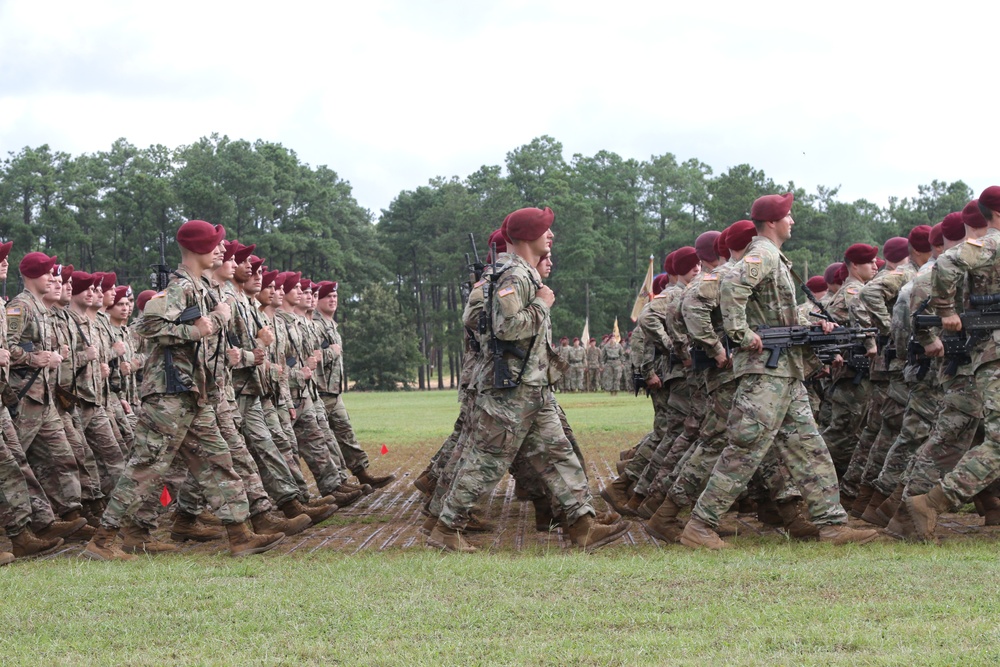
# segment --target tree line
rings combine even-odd
[[[507,153],[502,165],[486,165],[465,177],[439,177],[396,196],[378,215],[358,205],[349,183],[328,167],[303,164],[294,151],[274,142],[237,140],[215,134],[187,146],[139,148],[120,138],[107,151],[73,156],[45,145],[10,153],[0,166],[0,238],[15,240],[14,262],[25,252],[40,249],[87,271],[116,269],[122,280],[141,290],[149,286],[150,267],[160,262],[160,235],[166,237],[166,263],[175,265],[180,256],[172,237],[181,221],[196,217],[225,225],[228,237],[254,243],[271,268],[302,270],[308,278],[338,280],[348,375],[357,387],[375,389],[454,387],[462,356],[462,283],[468,280],[469,233],[474,234],[484,259],[486,239],[510,211],[526,206],[550,206],[556,213],[553,273],[548,282],[558,297],[551,314],[555,336],[579,336],[588,313],[591,333],[610,332],[616,316],[623,330],[630,327],[629,312],[652,254],[657,273],[667,251],[691,243],[698,234],[748,217],[750,203],[761,194],[794,191],[795,236],[784,248],[797,266],[818,274],[854,242],[880,243],[919,224],[934,224],[972,199],[972,188],[960,181],[921,185],[915,198],[890,198],[886,207],[865,200],[839,201],[837,187],[818,186],[812,194],[790,182],[779,184],[747,163],[720,172],[694,158],[681,161],[670,152],[641,161],[606,151],[566,158],[561,142],[544,135]]]

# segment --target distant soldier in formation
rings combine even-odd
[[[596,339],[592,338],[587,342],[586,355],[586,382],[585,390],[588,392],[595,392],[599,390],[602,362],[602,351],[598,348]]]

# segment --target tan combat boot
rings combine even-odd
[[[357,485],[346,481],[341,483],[337,490],[343,492],[360,491],[364,495],[371,495],[374,491],[373,487],[369,484],[359,484]]]
[[[883,528],[887,525],[888,521],[883,521],[881,517],[878,513],[878,509],[889,497],[877,490],[874,490],[867,506],[863,511],[860,518],[865,521]]]
[[[585,514],[577,519],[566,531],[572,543],[588,552],[609,544],[618,539],[629,530],[631,524],[627,521],[620,521],[614,524],[608,525],[599,524],[591,514]]]
[[[979,493],[975,498],[981,514],[984,518],[984,526],[993,526],[1000,525],[1000,499],[985,491]]]
[[[890,496],[878,507],[877,512],[878,517],[885,521],[886,527],[896,512],[898,508],[902,503],[904,488],[904,484],[898,484]]]
[[[624,474],[629,462],[628,460],[618,460],[615,464],[617,474],[620,476]]]
[[[115,528],[107,528],[103,526],[96,531],[94,536],[88,543],[81,556],[87,558],[94,560],[106,561],[115,560],[134,560],[136,556],[125,553],[115,544],[115,540],[118,530]]]
[[[472,533],[480,533],[495,532],[495,525],[482,518],[477,511],[471,511],[469,514],[469,518],[463,532]]]
[[[537,499],[532,501],[534,507],[535,525],[536,531],[541,532],[550,532],[558,526],[554,520],[550,502],[545,499]]]
[[[123,539],[122,550],[127,553],[138,554],[153,554],[177,551],[178,548],[174,545],[156,540],[150,533],[148,529],[133,522],[129,521],[122,526]]]
[[[784,529],[790,538],[802,540],[808,540],[818,538],[820,532],[818,528],[804,517],[801,513],[801,503],[797,500],[777,502],[778,512],[782,519]]]
[[[12,544],[13,555],[17,558],[29,558],[53,552],[63,544],[63,539],[59,538],[48,540],[43,540],[34,535],[30,529],[26,527],[21,533],[15,536],[9,536]]]
[[[291,519],[303,514],[308,516],[314,525],[322,522],[334,514],[340,507],[334,504],[315,507],[306,507],[296,500],[292,500],[283,504],[279,508],[286,518]]]
[[[11,553],[7,552],[0,552],[0,566],[7,565],[11,563],[15,560],[15,556]]]
[[[62,517],[62,520],[66,522],[78,522],[81,518],[85,522],[78,530],[65,537],[66,541],[77,541],[81,542],[90,540],[95,534],[97,529],[87,524],[86,519],[81,516],[81,512],[77,510],[73,510]]]
[[[935,532],[938,515],[951,509],[950,503],[945,495],[941,486],[937,484],[926,494],[911,496],[905,501],[914,526],[915,535],[918,539],[936,542]]]
[[[905,502],[901,502],[885,528],[885,533],[899,540],[912,541],[915,539],[914,526]]]
[[[599,492],[602,497],[613,509],[624,515],[630,513],[627,509],[628,499],[628,488],[631,482],[626,476],[620,476]]]
[[[229,524],[225,526],[229,541],[231,556],[239,557],[266,552],[276,547],[285,537],[284,533],[279,533],[267,535],[258,535],[251,530],[249,521],[237,524]]]
[[[423,522],[418,530],[422,534],[428,537],[431,533],[438,520],[438,518],[430,514]]]
[[[663,502],[666,497],[664,492],[657,490],[648,496],[640,505],[636,512],[639,517],[645,520],[649,520]]]
[[[427,546],[451,552],[466,553],[474,553],[477,549],[465,541],[460,531],[449,527],[438,520],[427,539]]]
[[[198,515],[199,522],[205,525],[210,526],[222,527],[223,526],[222,522],[214,513],[209,510],[205,510]]]
[[[646,496],[638,493],[633,493],[626,506],[630,511],[632,515],[638,515],[638,510],[641,505],[646,498]]]
[[[677,518],[680,509],[669,496],[665,496],[661,504],[647,522],[643,524],[644,530],[654,538],[667,543],[675,543],[685,527]]]
[[[877,530],[873,529],[858,529],[852,528],[844,524],[823,526],[819,531],[819,540],[822,542],[827,542],[838,546],[851,543],[862,544],[868,543],[877,538],[879,534]]]
[[[329,505],[337,505],[335,498],[331,495],[311,498],[304,504],[308,507],[319,507]]]
[[[620,514],[612,510],[601,512],[597,512],[594,520],[603,525],[610,525],[616,523],[622,519]]]
[[[757,503],[756,514],[758,521],[764,525],[776,527],[784,526],[782,517],[775,502],[770,499],[766,499]]]
[[[684,545],[690,548],[707,548],[711,550],[717,550],[731,548],[731,545],[723,541],[713,528],[699,519],[692,516],[686,525],[678,540]]]
[[[355,474],[355,475],[361,484],[369,484],[375,489],[385,487],[395,480],[395,475],[391,474],[380,476],[374,476],[370,474],[367,468],[363,468],[360,472]]]
[[[174,516],[171,527],[170,538],[175,541],[182,542],[189,540],[200,542],[205,542],[223,538],[224,533],[221,529],[200,523],[200,517],[177,510]]]
[[[414,480],[413,485],[419,492],[426,496],[433,496],[434,490],[436,486],[436,480],[431,475],[429,467],[421,473],[419,477]]]
[[[251,517],[251,524],[255,533],[261,535],[271,535],[279,533],[289,536],[300,533],[313,524],[310,517],[304,514],[288,519],[282,518],[271,512],[263,512]]]
[[[856,518],[860,518],[870,502],[874,491],[873,487],[862,483],[859,487],[859,492],[848,509],[849,515]]]
[[[62,521],[58,520],[54,521],[42,529],[34,532],[35,536],[39,538],[45,540],[64,538],[74,533],[82,527],[87,524],[87,520],[81,517],[73,521]]]
[[[331,494],[334,499],[335,504],[340,507],[347,507],[363,497],[363,493],[359,490],[344,492],[338,489]]]

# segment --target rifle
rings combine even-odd
[[[192,387],[185,384],[176,368],[171,347],[164,347],[163,352],[166,381],[165,393],[170,394],[182,393],[192,391]],[[182,312],[174,323],[177,324],[191,324],[202,316],[199,306],[195,305],[187,308]]]
[[[169,283],[171,274],[173,270],[166,264],[165,251],[165,236],[163,232],[159,232],[159,247],[160,263],[149,266],[154,270],[150,276],[151,284],[152,288],[157,291],[164,291]]]
[[[493,270],[488,276],[483,286],[484,294],[484,306],[480,313],[478,326],[480,334],[488,334],[488,349],[493,361],[493,387],[497,389],[508,389],[518,386],[527,364],[528,358],[537,336],[532,337],[526,351],[517,346],[514,342],[501,340],[496,336],[493,319],[493,302],[496,283],[502,275],[509,267],[500,267],[497,262],[497,251],[495,243],[491,249],[493,264]],[[512,375],[507,361],[503,356],[508,353],[523,361],[517,381]]]
[[[944,356],[948,361],[944,371],[945,375],[952,376],[957,372],[958,367],[971,362],[971,350],[995,331],[1000,330],[1000,293],[990,295],[971,295],[969,299],[971,305],[979,308],[967,310],[960,314],[962,326],[960,332],[943,334],[940,339],[945,348]],[[914,314],[914,329],[919,329],[942,326],[941,317],[928,315]]]
[[[770,353],[765,366],[769,368],[776,368],[782,351],[795,346],[805,346],[829,349],[833,347],[843,350],[853,348],[878,331],[873,328],[866,329],[838,326],[829,333],[825,333],[820,325],[798,325],[783,327],[773,327],[764,325],[755,330],[761,340],[764,349]]]

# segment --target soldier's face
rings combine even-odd
[[[250,278],[244,282],[244,290],[251,295],[259,293],[261,290],[262,278],[262,274],[259,270],[248,277]]]
[[[295,284],[291,291],[285,292],[284,297],[285,305],[296,306],[301,305],[302,296],[303,292],[302,292],[300,284]]]
[[[235,274],[236,266],[235,259],[232,258],[222,262],[220,266],[216,271],[216,277],[221,281],[231,280]]]
[[[0,280],[6,280],[8,276],[9,264],[9,258],[4,258],[0,263]]]
[[[792,234],[791,230],[795,223],[790,213],[779,221],[775,223],[775,229],[779,238],[783,240],[787,240],[790,239]]]
[[[69,304],[72,294],[72,276],[67,282],[62,284],[60,292],[60,298],[59,300],[60,304],[65,305]]]
[[[551,274],[552,268],[552,258],[550,254],[539,261],[537,268],[539,274],[543,279],[547,278]]]
[[[875,276],[878,271],[877,262],[873,259],[872,261],[864,264],[859,264],[855,265],[858,276],[862,282],[868,282]]]
[[[269,285],[268,287],[260,289],[256,294],[256,298],[263,306],[270,306],[274,295],[274,289],[272,285]]]
[[[108,311],[111,318],[119,322],[124,322],[128,316],[129,306],[127,298],[123,298]]]
[[[220,268],[223,262],[223,258],[225,254],[225,248],[221,240],[219,244],[212,255],[212,259],[211,268],[214,270]]]
[[[283,286],[276,286],[273,293],[272,298],[272,304],[276,307],[283,305],[284,303],[285,294]]]
[[[89,308],[92,307],[96,304],[101,303],[103,293],[99,285],[95,286],[92,286],[83,293],[87,295],[83,303]]]
[[[109,290],[103,291],[101,306],[102,308],[107,309],[111,307],[115,297],[115,287],[113,284]]]
[[[252,268],[248,257],[243,263],[236,265],[236,266],[233,278],[238,282],[242,284],[248,282],[252,276]]]

